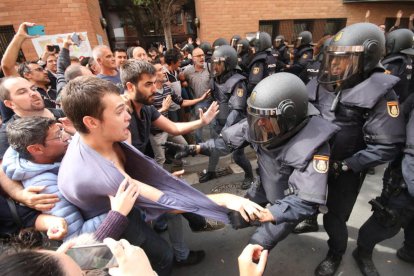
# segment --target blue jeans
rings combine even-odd
[[[202,101],[194,106],[195,120],[199,119],[199,109],[201,108],[204,112],[207,110],[211,103],[208,101]],[[196,130],[195,131],[195,139],[197,144],[199,144],[203,142],[203,127]],[[208,127],[211,127],[211,123],[210,126]]]

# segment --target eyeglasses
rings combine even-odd
[[[64,129],[62,128],[60,128],[60,129],[57,136],[53,138],[49,139],[44,140],[46,141],[57,140],[59,139],[61,142],[65,142],[65,137],[66,139],[65,135],[66,133]]]
[[[192,57],[202,58],[200,57],[205,57],[205,55],[203,54],[199,54],[201,55],[195,55]]]
[[[41,68],[43,67],[39,67],[37,68],[31,69],[31,71],[35,71],[42,72],[46,70],[47,69]]]

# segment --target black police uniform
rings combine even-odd
[[[278,242],[282,240],[290,233],[297,223],[307,217],[316,213],[320,205],[325,205],[327,188],[327,175],[329,163],[329,148],[328,141],[338,129],[335,125],[317,116],[313,116],[302,129],[285,143],[270,150],[261,145],[249,142],[248,131],[248,121],[244,120],[233,126],[223,131],[220,138],[200,144],[201,154],[210,155],[214,150],[224,155],[230,151],[250,143],[257,153],[261,181],[261,185],[249,191],[248,196],[251,200],[259,204],[270,203],[269,210],[276,219],[274,223],[265,223],[255,231],[249,242],[262,245],[265,249],[272,249]]]
[[[263,79],[268,76],[274,74],[276,71],[276,59],[272,54],[270,48],[269,50],[263,51],[255,54],[247,67],[248,69],[248,83],[247,87],[248,95],[252,92],[253,88]]]
[[[289,56],[287,46],[284,44],[280,46],[280,47],[272,49],[272,55],[275,57],[276,61],[276,72],[279,72],[283,70],[289,62]]]
[[[403,152],[401,152],[400,157],[393,161],[386,169],[383,180],[383,188],[381,196],[372,201],[373,209],[374,213],[360,228],[357,242],[359,249],[367,253],[371,253],[377,243],[395,236],[403,227],[405,231],[405,241],[404,246],[414,255],[414,113],[412,110],[406,129],[407,136],[406,141],[406,146]]]
[[[238,73],[230,72],[220,78],[224,83],[219,83],[213,80],[212,89],[213,93],[213,97],[219,106],[219,113],[216,118],[214,124],[214,129],[217,135],[220,134],[223,129],[233,125],[246,117],[246,111],[247,90],[245,82],[246,77]],[[239,149],[233,153],[234,162],[241,167],[246,172],[246,176],[252,178],[253,174],[251,165],[244,153],[244,149]],[[209,160],[209,172],[217,165],[219,156],[213,154]],[[227,80],[223,80],[227,78]]]
[[[393,160],[399,151],[399,145],[405,142],[405,130],[403,116],[399,114],[398,98],[392,88],[398,81],[396,77],[380,73],[373,73],[370,77],[352,88],[343,90],[335,111],[330,111],[336,97],[335,93],[330,92],[313,80],[307,85],[309,96],[309,101],[319,109],[323,117],[338,125],[342,129],[330,140],[331,150],[331,163],[328,181],[329,190],[327,204],[328,212],[324,217],[324,226],[329,236],[329,251],[328,255],[341,257],[346,251],[348,235],[346,223],[350,215],[365,176],[366,169]]]
[[[396,54],[392,54],[385,57],[381,62],[382,64],[389,73],[400,78],[400,81],[395,85],[394,90],[399,97],[399,102],[403,103],[410,93],[414,92],[410,90],[410,86],[411,78],[413,73],[412,68],[412,61],[410,57],[403,54],[398,53]]]
[[[294,50],[294,55],[293,64],[291,67],[285,68],[284,72],[289,72],[294,74],[298,76],[303,81],[306,83],[306,70],[307,66],[313,59],[313,48],[309,45],[302,45]]]

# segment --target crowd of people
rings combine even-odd
[[[404,243],[396,255],[403,261],[414,263],[414,76],[412,68],[414,49],[412,14],[409,29],[398,27],[402,12],[398,11],[396,24],[388,32],[368,22],[352,24],[334,34],[327,34],[314,45],[311,31],[303,31],[289,44],[282,34],[273,38],[266,32],[249,33],[245,38],[235,34],[229,41],[220,37],[212,43],[190,40],[171,49],[133,47],[113,50],[102,44],[93,48],[91,57],[79,59],[71,56],[72,36],[67,36],[59,52],[47,45],[39,60],[16,63],[23,42],[31,38],[26,30],[35,23],[23,22],[6,50],[1,62],[3,77],[0,81],[0,106],[2,122],[0,133],[0,209],[2,252],[0,258],[0,275],[82,275],[82,268],[65,254],[72,247],[105,243],[119,264],[108,272],[117,275],[170,275],[174,266],[196,265],[204,259],[205,251],[188,249],[182,227],[184,220],[194,232],[217,230],[230,223],[235,230],[247,227],[257,227],[238,260],[240,275],[263,275],[268,252],[291,233],[318,231],[317,216],[322,213],[324,227],[329,237],[327,256],[315,269],[315,275],[335,275],[347,247],[348,233],[346,224],[368,171],[379,164],[388,164],[383,177],[383,192],[372,200],[373,214],[360,228],[356,248],[352,254],[363,275],[379,275],[372,258],[375,245],[404,229]],[[181,180],[187,156],[201,154],[209,156],[208,167],[200,174],[199,183],[217,178],[218,159],[229,153],[245,173],[240,189],[247,190],[245,198],[226,193],[206,195]],[[243,150],[249,144],[256,152],[258,167],[255,174]],[[45,250],[44,238],[64,242],[57,251]],[[100,268],[87,272],[107,276],[108,270]],[[168,230],[169,243],[158,234]],[[101,254],[96,250],[86,261]],[[40,236],[28,228],[43,232]]]

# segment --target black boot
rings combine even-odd
[[[403,247],[397,250],[397,257],[402,260],[406,262],[413,263],[414,263],[414,251],[410,251],[406,246],[403,246]]]
[[[241,188],[241,189],[246,190],[250,188],[253,182],[253,177],[249,176],[245,176],[245,177],[242,183]]]
[[[209,172],[208,170],[208,172],[201,174],[199,178],[199,183],[203,183],[215,178],[217,178],[217,176],[215,172]]]
[[[369,253],[365,251],[359,247],[357,247],[352,253],[352,255],[356,261],[361,272],[364,276],[379,276],[379,274],[372,260],[372,253]]]
[[[340,256],[336,256],[328,253],[327,257],[319,264],[315,270],[315,275],[318,276],[330,276],[334,275],[338,268],[341,262],[342,257]]]
[[[317,232],[319,228],[319,226],[317,220],[317,214],[316,214],[309,217],[301,222],[294,228],[293,233],[300,234],[300,233]]]

